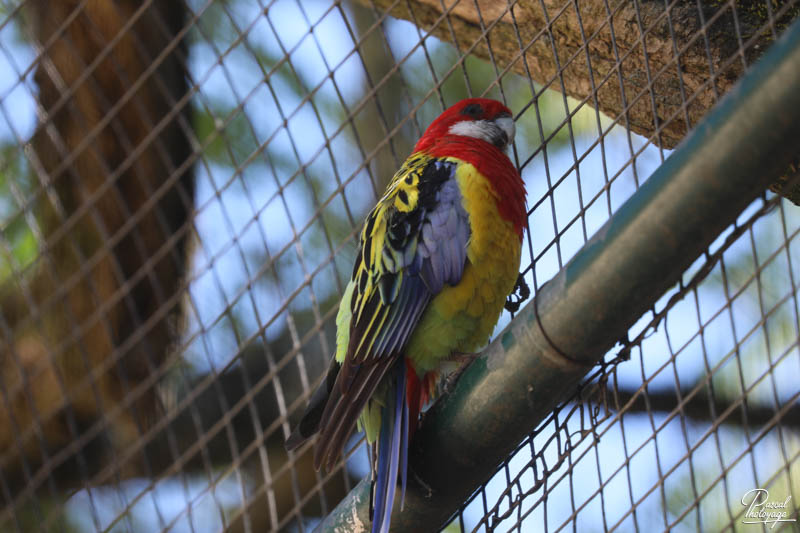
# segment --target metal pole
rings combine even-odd
[[[800,148],[800,21],[796,21],[665,162],[536,296],[463,374],[454,390],[431,409],[414,441],[409,468],[431,488],[431,495],[411,475],[403,512],[396,501],[392,521],[392,531],[437,531],[479,485],[483,484],[520,441],[561,402],[573,394],[582,378],[668,288],[678,281],[681,274],[736,217],[739,213],[785,170]],[[364,479],[318,527],[324,531],[368,531],[369,482]]]

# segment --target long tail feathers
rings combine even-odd
[[[406,482],[407,455],[409,440],[409,411],[406,399],[406,365],[401,361],[395,368],[394,398],[390,398],[386,405],[382,410],[381,427],[378,438],[377,458],[373,453],[373,500],[372,533],[388,533],[395,493],[399,476],[401,483],[401,510],[403,505]]]
[[[406,487],[407,475],[408,452],[410,437],[409,431],[410,427],[408,403],[404,397],[403,403],[401,428],[400,457],[401,494],[400,510],[404,509],[404,499]],[[405,384],[403,384],[402,390],[406,392]]]
[[[331,394],[341,365],[332,358],[325,379],[319,386],[312,396],[300,422],[297,425],[294,430],[285,443],[285,448],[290,451],[297,448],[314,435],[319,429],[321,419]]]

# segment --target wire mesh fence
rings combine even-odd
[[[528,224],[520,270],[535,295],[666,159],[670,151],[798,16],[798,1],[642,2],[627,0],[452,1],[426,0],[135,2],[0,0],[0,531],[303,531],[314,527],[369,471],[361,436],[353,436],[346,458],[331,472],[315,472],[310,448],[287,454],[282,444],[325,370],[334,345],[335,312],[352,268],[361,222],[426,126],[446,107],[465,97],[485,95],[505,102],[515,113],[518,134],[511,155],[528,189]],[[748,207],[586,378],[584,385],[537,427],[453,515],[446,531],[750,530],[749,503],[762,497],[797,519],[800,371],[800,196],[794,167],[780,183]]]

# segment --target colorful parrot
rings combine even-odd
[[[300,422],[286,442],[287,449],[295,449],[318,431],[313,465],[333,468],[356,424],[365,431],[371,453],[372,489],[372,532],[387,532],[398,480],[404,495],[406,485],[407,451],[421,411],[433,397],[445,370],[455,366],[453,362],[485,345],[517,280],[523,231],[527,224],[524,183],[505,151],[514,139],[515,127],[509,108],[494,100],[471,97],[445,110],[428,128],[367,218],[360,236],[360,250],[337,314],[336,352],[324,381],[313,395]]]

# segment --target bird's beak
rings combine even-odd
[[[506,147],[511,144],[514,140],[516,130],[514,121],[512,117],[505,116],[495,119],[495,122],[500,129],[504,132],[507,138]]]

